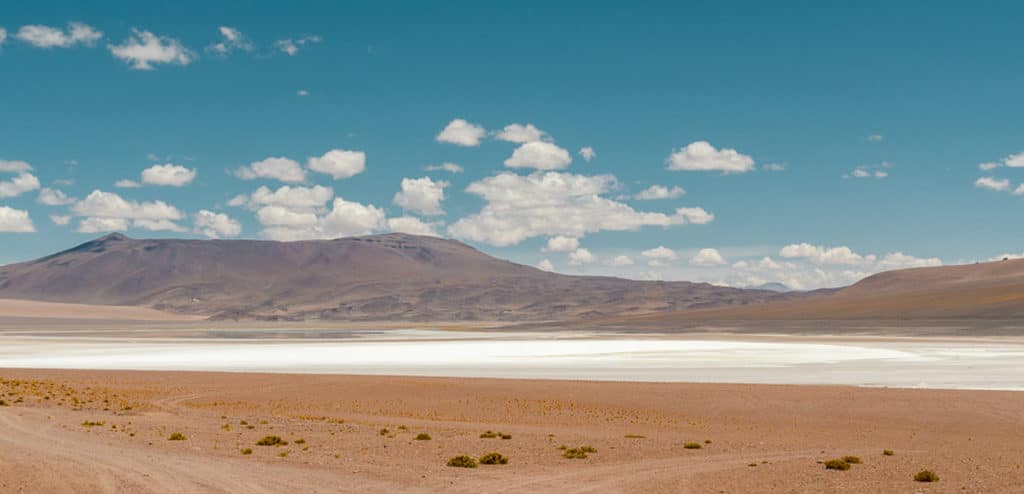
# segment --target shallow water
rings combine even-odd
[[[3,337],[0,341],[0,367],[31,368],[321,373],[474,377],[578,379],[594,380],[848,385],[972,389],[1024,389],[1024,345],[1013,343],[982,343],[927,340],[903,341],[858,340],[798,342],[763,339],[694,339],[676,335],[587,335],[572,333],[516,334],[401,330],[389,332],[353,331],[342,339],[307,340],[255,339],[156,339]]]

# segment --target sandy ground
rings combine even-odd
[[[5,299],[0,299],[0,317],[16,319],[71,319],[76,321],[87,320],[134,321],[193,321],[205,319],[201,316],[176,314],[145,307],[127,306],[112,306],[60,303]]]
[[[799,386],[676,384],[298,375],[30,370],[0,370],[0,492],[728,492],[1024,492],[1024,463],[1019,450],[1024,441],[1024,392],[910,390]],[[509,464],[466,469],[445,466],[448,459],[461,453],[477,457],[493,450],[510,457]],[[862,457],[848,472],[826,470],[819,461],[847,455]],[[564,459],[560,447],[594,446],[587,459]],[[913,482],[913,475],[924,468],[934,470],[942,480],[929,484]],[[275,434],[289,443],[284,446],[256,446],[257,440]],[[488,430],[511,435],[509,439],[479,437]],[[177,431],[186,437],[179,442],[167,439]],[[685,449],[687,441],[702,445],[701,449]],[[431,440],[414,440],[419,433],[430,434]]]

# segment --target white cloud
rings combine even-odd
[[[326,211],[326,203],[334,197],[334,192],[332,188],[316,185],[311,187],[293,186],[284,185],[273,191],[265,186],[261,186],[249,196],[238,196],[228,203],[232,206],[247,206],[253,209],[258,209],[264,206],[279,206],[291,210],[300,210],[309,212]]]
[[[254,162],[246,166],[240,167],[235,171],[235,175],[243,180],[262,179],[273,179],[287,183],[297,183],[306,181],[306,174],[299,163],[293,160],[282,157],[269,157],[261,161]]]
[[[619,185],[613,175],[586,176],[555,172],[538,172],[525,176],[504,172],[472,183],[465,190],[470,193],[481,197],[487,202],[480,212],[460,219],[449,227],[449,234],[456,238],[487,243],[496,246],[514,245],[528,238],[539,236],[563,236],[581,238],[586,234],[604,230],[619,231],[631,231],[646,226],[667,226],[691,223],[707,223],[715,217],[700,208],[679,208],[672,214],[636,211],[631,206],[602,196]]]
[[[1020,184],[1013,192],[1014,195],[1024,195],[1024,184]]]
[[[685,190],[683,188],[676,186],[670,188],[662,185],[652,185],[640,193],[633,196],[634,199],[641,200],[648,200],[671,199],[678,198],[685,194]]]
[[[6,198],[15,197],[24,193],[39,189],[41,184],[37,177],[31,173],[21,172],[12,179],[0,181],[0,198]]]
[[[877,259],[875,255],[863,256],[858,254],[848,247],[844,246],[836,247],[828,247],[816,246],[806,243],[799,244],[791,244],[783,247],[780,251],[779,255],[784,258],[793,259],[806,259],[815,264],[832,265],[854,265],[873,262]]]
[[[197,174],[196,169],[189,169],[183,166],[168,163],[154,165],[142,171],[141,178],[143,183],[151,185],[181,187],[188,184],[194,180]]]
[[[749,156],[740,153],[734,149],[716,149],[708,141],[696,141],[679,150],[675,150],[667,159],[668,169],[678,171],[720,171],[724,173],[742,173],[754,170],[754,160]]]
[[[335,180],[346,179],[356,175],[365,171],[366,154],[361,151],[353,151],[337,149],[332,149],[320,157],[310,157],[307,161],[307,167],[314,171],[329,175]]]
[[[401,182],[401,190],[393,197],[393,203],[404,210],[430,216],[435,215],[443,215],[444,211],[441,206],[441,202],[445,199],[444,189],[450,184],[445,181],[433,181],[429,176],[417,179],[403,178]]]
[[[889,173],[884,170],[892,167],[893,165],[887,162],[883,162],[877,165],[864,165],[856,167],[849,175],[843,175],[843,179],[851,177],[861,179],[868,178],[883,179],[888,177]]]
[[[975,185],[976,187],[989,189],[997,191],[1007,191],[1010,187],[1010,182],[1006,179],[995,179],[991,177],[982,177],[976,180]]]
[[[101,231],[127,230],[129,219],[133,227],[152,230],[184,231],[184,229],[173,222],[184,218],[183,213],[173,206],[162,201],[140,202],[126,200],[117,194],[94,189],[85,199],[74,204],[70,210],[77,216],[86,217],[81,223],[79,231],[85,233],[93,233]]]
[[[70,22],[66,31],[53,27],[41,25],[27,25],[20,28],[15,37],[20,40],[39,48],[67,48],[79,44],[93,46],[95,42],[102,38],[103,33],[88,25],[78,22]]]
[[[222,40],[207,47],[207,50],[221,55],[226,55],[234,51],[249,51],[253,50],[253,45],[240,31],[235,28],[224,26],[220,26],[219,30]]]
[[[321,40],[320,36],[308,36],[292,39],[282,39],[275,42],[275,46],[278,50],[291,56],[295,56],[303,45],[310,44],[319,43]]]
[[[676,252],[663,246],[658,246],[658,247],[643,251],[641,255],[647,258],[652,259],[671,261],[679,258]]]
[[[189,64],[197,58],[195,54],[186,48],[176,39],[156,35],[148,31],[133,29],[133,35],[128,38],[120,45],[108,45],[108,48],[113,56],[131,65],[134,70],[152,70],[154,64],[176,64],[184,66]]]
[[[1008,167],[1024,167],[1024,151],[1023,153],[1014,154],[1007,156],[1003,161],[1004,165]]]
[[[310,95],[310,93],[309,91],[304,89],[299,89],[296,94],[301,97],[305,97]]]
[[[531,124],[522,125],[517,123],[515,123],[505,126],[503,130],[496,133],[495,138],[503,141],[517,143],[524,143],[549,139],[548,135],[543,131]]]
[[[449,123],[435,138],[438,142],[449,143],[465,147],[475,147],[480,145],[480,141],[486,136],[486,130],[482,127],[460,118],[456,118]]]
[[[68,196],[61,190],[48,188],[42,188],[37,199],[39,203],[50,206],[62,206],[72,204],[78,200]]]
[[[536,267],[541,270],[550,272],[554,271],[554,266],[549,259],[544,259],[538,263]]]
[[[11,233],[31,233],[36,231],[35,228],[27,211],[15,209],[5,206],[0,206],[0,232]]]
[[[511,168],[533,168],[539,170],[554,170],[566,168],[571,163],[572,159],[568,151],[552,143],[540,141],[526,142],[515,149],[511,157],[505,160],[504,165]]]
[[[941,266],[943,262],[938,258],[920,258],[899,252],[895,252],[884,255],[878,262],[878,267],[885,270],[898,269]]]
[[[227,215],[222,213],[218,213],[203,209],[194,215],[194,231],[202,234],[209,238],[235,237],[241,234],[242,230],[241,224]]]
[[[140,183],[133,180],[127,179],[122,179],[115,182],[114,186],[120,188],[135,188],[142,187]]]
[[[31,165],[26,162],[22,161],[0,160],[0,173],[18,173],[31,171],[33,169]]]
[[[592,254],[587,248],[579,248],[569,254],[569,264],[575,266],[589,264],[593,263],[597,261],[597,257]]]
[[[596,151],[591,147],[587,146],[580,149],[578,153],[586,162],[590,162],[594,158],[596,157]]]
[[[978,164],[978,168],[983,171],[990,171],[995,169],[1001,166],[1001,164],[996,162],[988,162],[984,163]]]
[[[883,136],[879,134],[873,134],[866,137],[869,142],[881,142],[884,140],[884,136]]]
[[[457,164],[449,162],[446,162],[440,165],[430,165],[425,168],[428,171],[445,171],[456,174],[464,172],[464,168]]]
[[[785,165],[777,163],[769,163],[761,167],[763,170],[775,172],[780,172],[786,170]]]
[[[276,240],[328,239],[349,236],[370,234],[387,229],[386,215],[383,210],[373,206],[347,201],[339,197],[334,199],[330,209],[323,216],[310,211],[294,210],[279,206],[267,206],[257,210],[257,218],[263,227],[262,236]]]
[[[71,216],[67,215],[61,215],[51,214],[49,217],[53,223],[59,226],[65,226],[69,224],[72,218]]]
[[[579,241],[577,238],[564,236],[555,236],[548,239],[546,247],[541,250],[547,252],[570,252],[579,248]]]
[[[440,236],[435,228],[435,224],[424,222],[418,218],[406,216],[391,218],[387,219],[387,229],[394,232],[404,233],[414,235],[418,235],[438,237]]]
[[[634,260],[628,256],[624,255],[619,255],[606,262],[607,265],[616,267],[629,266],[634,264]]]
[[[711,248],[703,248],[696,255],[689,260],[689,264],[696,266],[715,266],[726,265],[726,261],[717,249]]]
[[[125,231],[129,228],[127,220],[120,218],[96,218],[90,217],[82,220],[79,225],[77,232],[82,233],[95,233],[115,231]]]

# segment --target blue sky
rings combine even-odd
[[[474,2],[260,3],[248,6],[132,1],[85,5],[81,2],[41,2],[4,8],[0,22],[0,242],[0,263],[31,259],[116,229],[135,237],[312,238],[401,230],[455,237],[494,255],[563,272],[706,281],[744,286],[777,280],[799,288],[840,285],[881,269],[983,260],[1024,251],[1019,224],[1024,175],[1024,41],[1019,34],[1020,3],[986,3],[984,7],[938,2],[788,3],[768,9],[758,2],[596,4],[592,2]],[[426,168],[455,163],[462,173]]]

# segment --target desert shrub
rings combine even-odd
[[[508,440],[512,439],[512,436],[509,434],[500,433],[500,439],[504,440]]]
[[[289,444],[278,436],[266,436],[256,442],[256,445],[261,446],[281,446]]]
[[[480,434],[479,438],[484,438],[491,439],[499,437],[499,434],[489,430],[484,433]]]
[[[105,422],[97,421],[84,421],[81,425],[84,427],[94,427],[101,426],[105,425]]]
[[[842,460],[850,464],[858,464],[862,463],[861,458],[856,456],[843,456]]]
[[[420,433],[413,439],[421,441],[431,440],[432,438],[429,434],[425,433]]]
[[[569,448],[565,449],[563,453],[563,457],[570,459],[585,459],[588,457],[588,453],[595,453],[598,451],[596,449],[590,446],[581,446],[576,448]]]
[[[704,441],[704,443],[709,445],[713,443],[712,442],[710,439],[708,439]]]
[[[294,443],[299,444],[305,444],[306,442],[307,441],[303,438],[300,438],[294,441],[296,442]]]
[[[892,450],[886,449],[881,453],[885,456],[892,456],[894,455],[894,451]]]
[[[492,452],[479,457],[479,464],[492,465],[503,465],[508,463],[509,459],[505,456],[497,452]]]
[[[251,455],[253,452],[254,451],[250,448],[244,448],[241,450],[241,454],[244,455]]]
[[[928,470],[923,470],[914,475],[914,480],[918,482],[935,482],[939,481],[939,476],[932,471]]]
[[[408,427],[404,425],[401,425],[396,428],[399,430],[404,431],[408,430]]]
[[[624,437],[628,439],[644,439],[647,437],[644,435],[628,434],[624,436]]]
[[[168,438],[168,440],[173,441],[181,441],[186,440],[186,436],[183,434],[179,432],[173,432]]]
[[[289,453],[288,451],[283,451],[277,454],[279,455],[276,456],[283,458],[287,457]]]
[[[390,430],[386,428],[383,428],[379,430],[379,434],[380,436],[384,436],[390,433]]]
[[[240,420],[239,424],[244,426],[245,425],[249,425],[247,421],[245,420]]]
[[[465,455],[461,455],[452,458],[447,462],[447,466],[451,467],[466,468],[477,468],[477,462],[471,457]]]
[[[702,449],[703,447],[700,443],[694,442],[688,442],[684,444],[684,448],[687,449]]]
[[[832,459],[824,462],[825,468],[829,470],[836,470],[845,471],[850,469],[850,464],[842,459]]]

